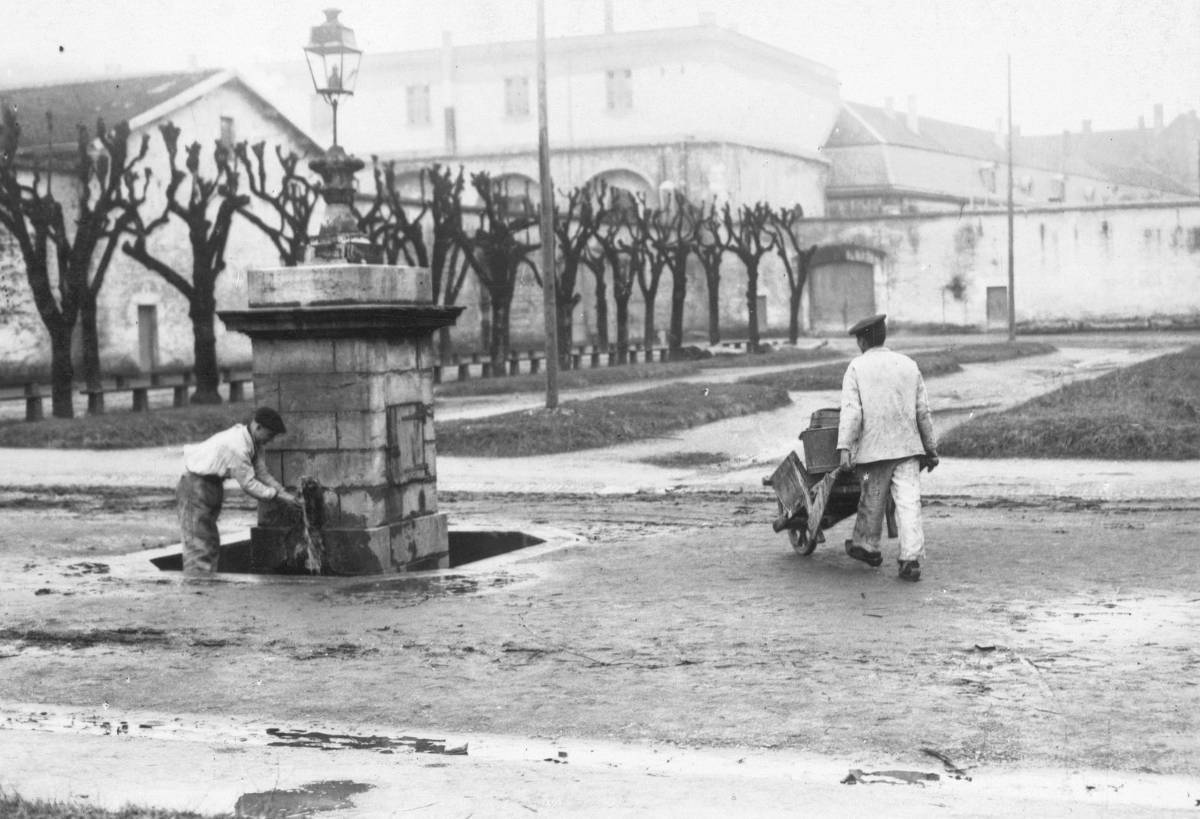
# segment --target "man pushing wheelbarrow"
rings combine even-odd
[[[843,380],[836,444],[838,465],[827,464],[823,477],[820,463],[802,467],[793,453],[766,482],[774,486],[782,507],[775,529],[787,528],[797,551],[808,555],[822,538],[820,530],[847,516],[846,504],[857,493],[856,518],[852,537],[845,542],[846,554],[875,568],[883,563],[880,545],[885,517],[899,536],[899,577],[909,581],[919,581],[924,550],[919,474],[922,469],[932,470],[939,462],[926,389],[917,365],[911,358],[883,347],[886,336],[885,314],[858,321],[849,331],[856,338],[861,354],[849,363]],[[814,437],[820,430],[818,412],[812,426],[801,435]],[[805,439],[806,456],[811,441]]]

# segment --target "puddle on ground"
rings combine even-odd
[[[404,735],[395,737],[373,735],[367,736],[333,734],[317,731],[293,731],[271,728],[266,733],[275,738],[269,746],[312,748],[331,751],[344,750],[369,750],[387,754],[394,753],[398,750],[422,753],[466,756],[468,752],[466,743],[447,747],[445,739],[431,739]]]
[[[503,574],[485,577],[476,577],[461,575],[419,575],[415,576],[393,575],[380,579],[343,586],[337,589],[338,594],[357,598],[407,596],[424,598],[457,595],[470,595],[505,587],[521,579],[513,575]]]
[[[296,789],[244,794],[238,799],[234,809],[236,817],[252,817],[256,819],[279,819],[308,816],[318,812],[347,809],[355,806],[349,797],[369,791],[373,786],[347,781],[325,781],[306,784]]]
[[[471,531],[450,531],[448,536],[449,568],[454,568],[544,543],[543,539],[519,531],[501,530],[475,530]],[[260,574],[296,574],[288,571],[264,572],[253,565],[251,543],[247,540],[222,544],[218,568],[221,573]],[[182,553],[177,553],[154,558],[149,561],[161,571],[182,572]]]

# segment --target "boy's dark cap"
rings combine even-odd
[[[886,318],[886,314],[878,314],[873,316],[860,320],[849,329],[848,334],[852,336],[856,336],[868,331],[875,326],[884,322]]]
[[[282,418],[278,412],[270,407],[263,406],[256,409],[254,415],[253,420],[266,429],[278,435],[282,435],[286,433],[286,428]]]

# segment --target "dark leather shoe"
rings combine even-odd
[[[881,565],[883,559],[880,552],[873,552],[863,548],[854,544],[852,540],[847,540],[845,543],[845,549],[847,554],[854,559],[864,562],[873,567],[877,567]]]
[[[899,578],[914,582],[919,581],[921,576],[921,572],[918,560],[913,560],[909,561],[899,561]]]

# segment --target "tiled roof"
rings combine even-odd
[[[1048,136],[1016,136],[1014,142],[1014,160],[1017,165],[1106,180],[1112,184],[1147,188],[1186,195],[1191,191],[1164,167],[1158,167],[1148,149],[1147,131],[1130,130]],[[920,116],[915,130],[909,129],[907,113],[847,101],[843,105],[825,148],[830,149],[889,145],[1003,163],[1007,161],[1007,152],[994,132]]]
[[[1017,148],[1024,154],[1033,153],[1044,157],[1045,161],[1063,163],[1065,153],[1068,161],[1083,162],[1097,174],[1115,184],[1161,190],[1187,195],[1193,191],[1153,160],[1154,133],[1143,129],[1128,129],[1085,133],[1073,133],[1063,136],[1035,136],[1018,138]]]
[[[1004,158],[1004,151],[997,143],[994,134],[984,130],[924,117],[918,117],[918,131],[908,128],[906,113],[855,103],[845,102],[826,147],[849,147],[859,145],[886,144],[999,161]]]
[[[94,131],[97,119],[101,118],[110,126],[122,120],[131,120],[220,72],[214,69],[202,71],[160,74],[11,89],[0,89],[0,102],[16,105],[22,130],[21,145],[27,148],[47,145],[47,111],[53,112],[53,142],[57,144],[74,144],[76,140],[76,127],[81,124]]]

